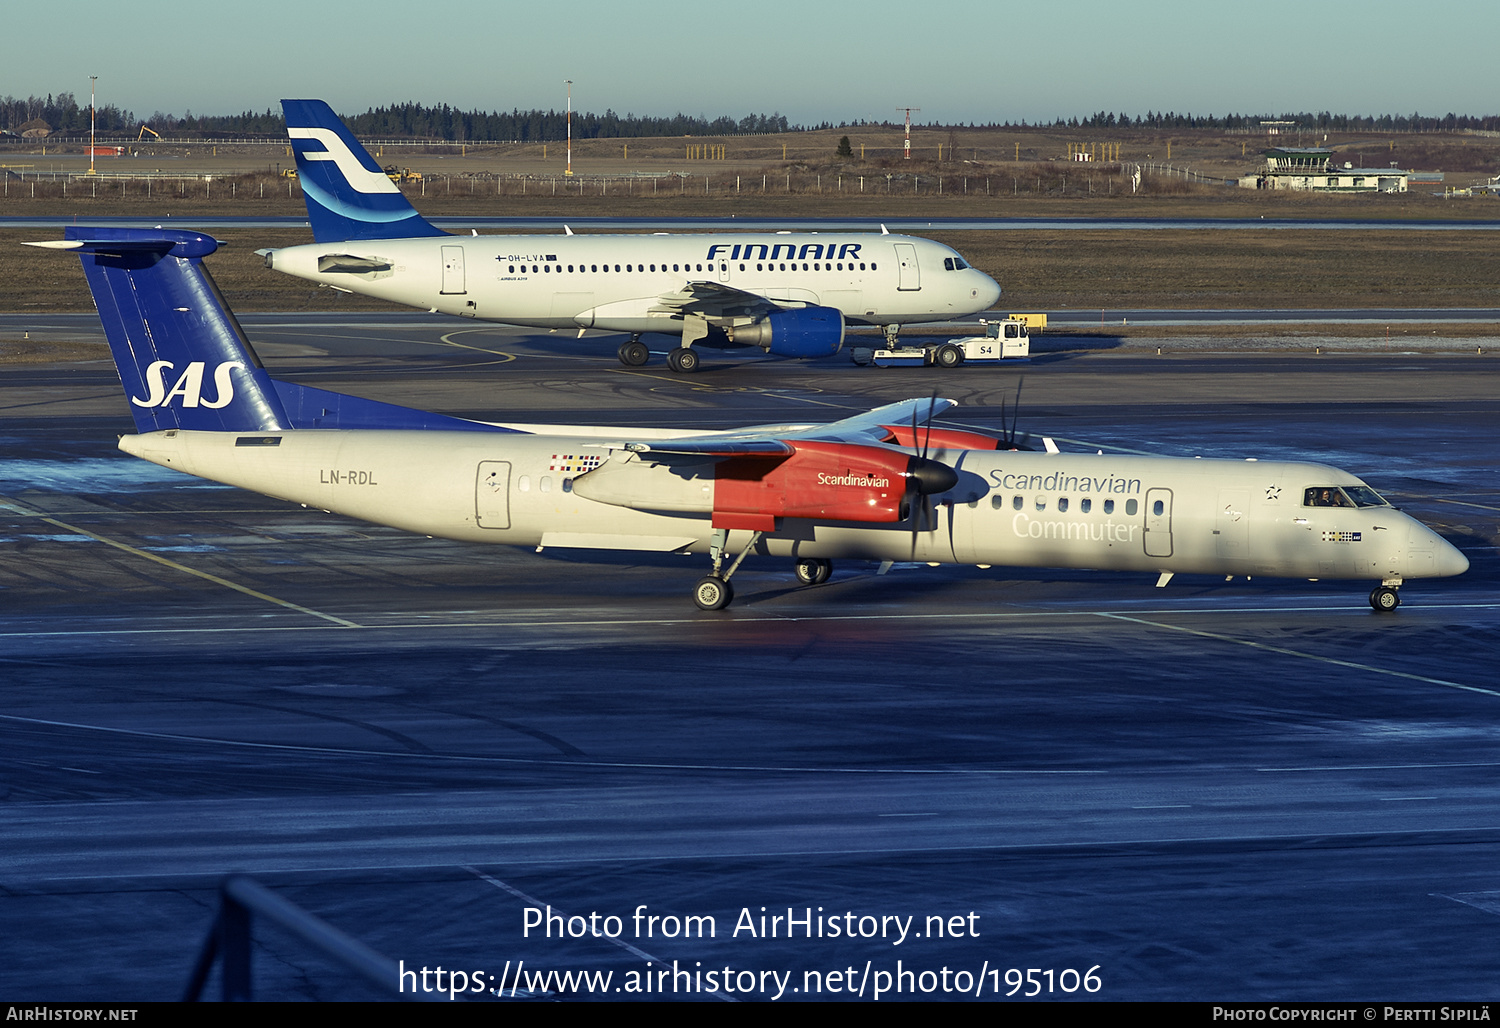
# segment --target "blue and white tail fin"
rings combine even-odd
[[[31,244],[78,253],[139,432],[173,429],[261,432],[292,428],[274,385],[200,259],[216,250],[218,241],[197,232],[175,230],[67,226],[64,240]]]
[[[303,429],[368,429],[510,431],[497,426],[275,380],[269,376],[201,259],[217,250],[217,240],[203,234],[180,230],[67,226],[64,239],[29,244],[79,255],[139,433],[172,430],[266,433]]]
[[[286,124],[315,241],[320,242],[447,235],[420,216],[325,101],[305,100],[282,100]]]

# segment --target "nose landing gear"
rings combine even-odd
[[[1401,602],[1398,590],[1399,582],[1397,585],[1383,584],[1373,589],[1369,597],[1370,605],[1375,611],[1385,613],[1391,612],[1397,609]]]

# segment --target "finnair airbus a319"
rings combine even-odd
[[[1105,569],[1155,574],[1159,586],[1178,573],[1373,580],[1372,607],[1394,610],[1404,580],[1461,574],[1469,565],[1462,553],[1349,473],[1322,464],[1008,451],[995,436],[934,426],[930,417],[952,405],[949,400],[907,400],[828,424],[773,425],[723,432],[484,423],[414,410],[271,379],[201,263],[217,241],[183,230],[67,227],[64,240],[34,244],[79,253],[138,429],[120,439],[120,449],[165,467],[368,521],[444,538],[542,548],[588,548],[708,554],[712,569],[692,590],[699,607],[716,610],[731,602],[730,578],[748,556],[787,558],[804,584],[826,581],[834,559]]]
[[[889,234],[755,233],[715,234],[454,236],[437,229],[419,215],[324,101],[285,99],[283,106],[315,243],[261,251],[269,268],[335,288],[453,315],[547,329],[599,329],[630,334],[618,357],[627,366],[644,365],[651,355],[640,336],[657,332],[680,338],[667,355],[672,370],[690,373],[700,365],[694,345],[759,346],[771,355],[822,358],[840,350],[846,325],[882,325],[893,342],[900,325],[963,318],[991,308],[1000,298],[1000,286],[949,247],[926,239]]]

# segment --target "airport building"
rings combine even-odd
[[[1393,168],[1356,168],[1347,162],[1342,169],[1332,167],[1333,150],[1324,148],[1275,148],[1264,151],[1266,166],[1260,173],[1242,178],[1240,183],[1248,188],[1348,192],[1406,192],[1411,172]]]

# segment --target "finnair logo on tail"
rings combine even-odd
[[[174,365],[167,361],[154,361],[147,367],[145,376],[149,391],[148,399],[130,397],[132,404],[141,407],[152,408],[170,405],[172,400],[181,398],[181,407],[219,409],[226,407],[235,397],[230,371],[236,368],[245,370],[246,366],[240,361],[221,362],[214,371],[215,400],[204,399],[201,394],[206,362],[191,361],[169,389],[164,378],[164,371],[174,371]]]
[[[325,128],[289,126],[287,131],[291,139],[309,139],[321,143],[326,152],[304,151],[298,156],[307,161],[329,161],[333,162],[349,186],[357,192],[369,194],[382,193],[400,193],[398,189],[384,173],[367,169],[349,149],[335,130]]]

